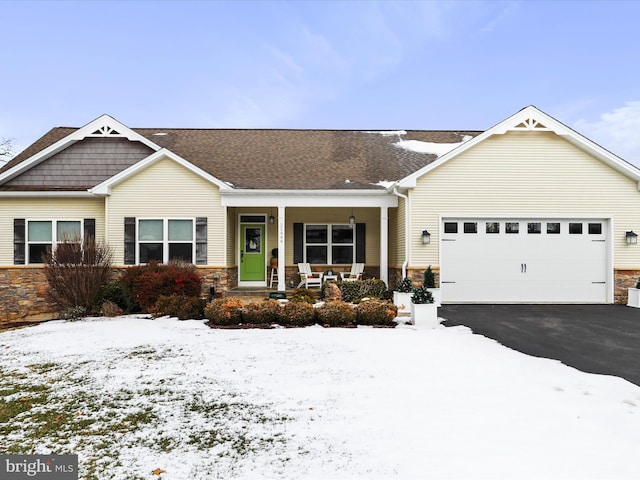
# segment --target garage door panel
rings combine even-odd
[[[444,222],[457,222],[460,227],[456,233],[444,233],[441,245],[441,275],[442,301],[452,303],[514,303],[521,302],[544,303],[605,303],[607,298],[607,261],[606,220],[484,219],[463,220],[445,219]],[[464,233],[463,222],[477,222],[477,233]],[[518,233],[506,233],[508,221],[511,229]],[[590,228],[589,223],[598,224],[599,228]],[[553,224],[547,229],[548,222]]]

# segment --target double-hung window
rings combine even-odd
[[[347,224],[325,224],[321,225],[307,224],[305,230],[305,258],[307,263],[314,264],[350,264],[354,262],[355,244],[355,231],[353,227]]]
[[[178,259],[192,263],[195,255],[195,219],[138,219],[138,247],[139,263],[145,264],[153,260],[165,263],[171,260]]]
[[[39,264],[43,263],[43,256],[50,251],[55,252],[55,250],[69,244],[77,245],[82,243],[82,237],[83,229],[81,220],[27,220],[26,238],[27,252],[27,264]]]

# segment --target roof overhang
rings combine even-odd
[[[159,161],[163,159],[169,159],[179,164],[188,170],[220,188],[220,190],[229,190],[231,187],[173,152],[163,148],[149,156],[101,183],[90,189],[89,192],[96,195],[110,195],[113,187],[136,175]]]
[[[267,190],[235,189],[221,192],[221,201],[223,206],[236,207],[249,207],[259,205],[267,205],[275,207],[345,207],[349,208],[362,207],[398,207],[398,198],[390,194],[385,190],[346,190],[342,189],[336,190]]]
[[[430,164],[399,181],[397,185],[399,189],[404,190],[415,187],[418,178],[435,169],[493,135],[500,135],[515,131],[543,131],[552,132],[562,137],[577,147],[593,156],[617,171],[638,183],[638,187],[640,191],[640,170],[557,120],[533,106],[528,106],[479,135],[469,140],[453,150],[445,154]]]
[[[0,198],[95,198],[97,196],[87,191],[0,191]]]

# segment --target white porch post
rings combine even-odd
[[[278,206],[278,291],[286,291],[285,264],[285,206]]]
[[[381,206],[380,209],[380,278],[388,285],[388,206]]]

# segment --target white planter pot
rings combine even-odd
[[[428,290],[432,295],[434,299],[434,304],[438,307],[442,306],[441,305],[441,295],[440,288],[427,288],[427,292]]]
[[[640,289],[634,288],[629,288],[628,291],[628,299],[627,306],[638,308],[640,308]]]
[[[434,303],[428,304],[417,304],[411,303],[411,309],[412,321],[415,326],[419,328],[432,329],[436,328],[440,323],[437,314],[437,307]]]
[[[409,313],[411,310],[410,303],[411,305],[411,299],[412,293],[408,292],[407,293],[394,291],[393,296],[394,303],[397,307],[399,313]]]

